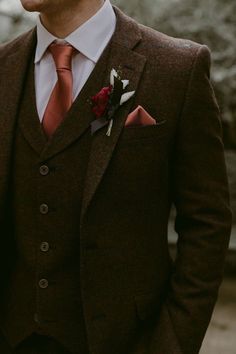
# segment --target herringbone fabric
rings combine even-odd
[[[61,226],[70,228],[70,223],[65,223],[65,212],[70,216],[72,202],[71,183],[77,188],[82,188],[75,172],[82,166],[78,162],[81,155],[80,149],[65,157],[58,153],[67,146],[72,148],[78,136],[75,125],[81,134],[94,118],[90,104],[91,97],[109,84],[111,68],[120,69],[122,78],[131,82],[128,89],[136,92],[132,99],[116,111],[111,137],[106,137],[106,129],[102,129],[92,136],[80,212],[75,204],[73,211],[80,229],[75,239],[80,241],[80,272],[78,278],[81,285],[81,295],[89,352],[99,354],[197,354],[209,322],[222,278],[224,262],[230,233],[231,218],[219,112],[209,79],[210,59],[209,49],[192,42],[173,38],[139,25],[115,8],[117,19],[116,30],[108,48],[108,61],[100,60],[81,93],[73,116],[68,115],[50,141],[39,152],[41,162],[45,163],[50,159],[51,173],[47,176],[39,176],[37,159],[32,164],[21,161],[30,157],[25,154],[20,155],[14,140],[25,75],[36,41],[35,31],[25,34],[16,40],[0,47],[0,167],[0,171],[1,277],[10,278],[5,269],[11,259],[15,260],[15,239],[9,230],[14,223],[9,223],[6,213],[8,204],[11,199],[8,193],[12,170],[16,172],[12,162],[18,157],[19,170],[26,169],[26,173],[41,179],[40,194],[46,184],[53,180],[53,188],[46,188],[58,205],[52,205],[51,199],[47,198],[51,212],[39,218],[44,222],[52,218],[51,227],[60,231],[54,235],[56,240],[61,240]],[[167,232],[167,225],[171,203],[175,204],[177,214],[176,227],[179,237],[177,259],[173,267],[169,254]],[[148,127],[124,127],[128,115],[140,104],[157,121],[166,123]],[[23,115],[24,135],[36,152],[42,139],[36,134],[29,116],[27,126]],[[36,229],[32,223],[33,218],[28,217],[27,232],[32,241],[31,231],[42,232],[42,221]],[[31,198],[22,198],[23,192],[19,191],[19,207],[10,209],[20,211]],[[29,195],[42,196],[34,189]],[[51,298],[55,299],[60,293],[56,290]],[[28,178],[17,179],[23,182],[27,186]],[[46,295],[44,305],[49,305]],[[58,192],[54,192],[55,180]],[[48,228],[43,235],[51,233]],[[14,83],[9,91],[10,82]]]
[[[40,336],[35,334],[20,344],[11,354],[71,354],[71,352],[70,352],[66,349],[59,343],[52,338],[45,336]],[[7,354],[9,353],[4,353]]]

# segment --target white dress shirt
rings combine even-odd
[[[73,97],[74,101],[79,94],[112,36],[115,30],[116,24],[116,17],[113,9],[111,5],[110,0],[106,0],[103,5],[96,14],[63,40],[57,38],[47,31],[38,17],[37,26],[37,44],[35,58],[35,81],[36,101],[39,118],[42,123],[45,110],[54,87],[57,81],[57,76],[55,64],[51,54],[47,49],[50,44],[55,41],[62,41],[70,44],[79,51],[73,58],[72,63],[73,85]]]

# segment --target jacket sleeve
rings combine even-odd
[[[222,280],[224,264],[231,228],[231,212],[229,206],[228,187],[224,155],[219,111],[209,78],[210,60],[210,52],[206,46],[201,46],[197,50],[177,131],[172,173],[172,183],[173,199],[177,214],[175,227],[178,234],[177,255],[166,298],[159,315],[154,329],[142,337],[134,354],[198,354],[210,320],[217,297],[219,287]]]

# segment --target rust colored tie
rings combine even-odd
[[[57,72],[58,80],[53,90],[51,95],[47,106],[45,111],[42,123],[44,131],[49,139],[61,123],[65,117],[72,104],[72,99],[73,81],[71,68],[72,64],[72,57],[75,50],[72,46],[68,45],[56,44],[51,44],[48,48],[52,55],[55,63]]]

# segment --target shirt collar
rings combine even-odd
[[[97,62],[102,53],[115,30],[116,22],[116,17],[114,11],[110,2],[110,0],[106,0],[103,5],[96,14],[87,21],[68,36],[63,40],[70,44],[81,53],[89,59],[95,63]],[[49,32],[47,30],[42,24],[38,16],[37,25],[37,45],[35,57],[35,63],[37,63],[41,60],[47,49],[49,45],[53,42],[58,39]]]

